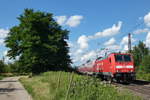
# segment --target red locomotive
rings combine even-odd
[[[102,57],[97,58],[94,62],[88,62],[88,63],[83,65],[83,67],[80,67],[78,70],[79,72],[88,74],[97,75],[101,77],[103,79],[108,80],[110,81],[115,80],[119,82],[129,82],[135,80],[135,68],[133,58],[131,54],[125,53],[112,53],[110,54],[106,57],[102,58]]]

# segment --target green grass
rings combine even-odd
[[[0,75],[0,80],[4,79],[2,78],[4,77]]]
[[[0,80],[1,80],[6,77],[9,77],[16,76],[12,73],[0,73]]]
[[[136,76],[137,79],[143,80],[150,81],[150,73],[137,73]]]
[[[32,95],[33,99],[34,100],[141,100],[139,97],[135,96],[128,91],[126,90],[120,90],[113,86],[109,84],[105,84],[101,82],[100,81],[99,79],[91,77],[78,75],[65,72],[47,72],[37,76],[35,76],[31,78],[21,78],[20,80],[29,93]],[[60,81],[59,79],[60,77]]]

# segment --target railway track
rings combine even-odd
[[[127,89],[131,91],[137,95],[143,97],[143,100],[150,100],[150,82],[139,80],[137,80],[129,84],[114,83],[112,83],[112,84],[118,87],[126,88]]]

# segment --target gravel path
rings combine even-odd
[[[0,80],[0,100],[32,100],[30,96],[19,81],[18,82],[19,78],[20,77],[9,77],[7,78],[2,79],[4,80]]]
[[[123,84],[113,83],[114,85],[125,88],[130,90],[137,95],[143,97],[143,100],[150,100],[150,82],[146,81],[138,80],[137,80],[132,83],[124,85],[126,84]]]

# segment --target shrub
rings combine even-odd
[[[150,73],[150,55],[148,55],[144,57],[141,64],[140,68],[140,72],[149,73]]]

